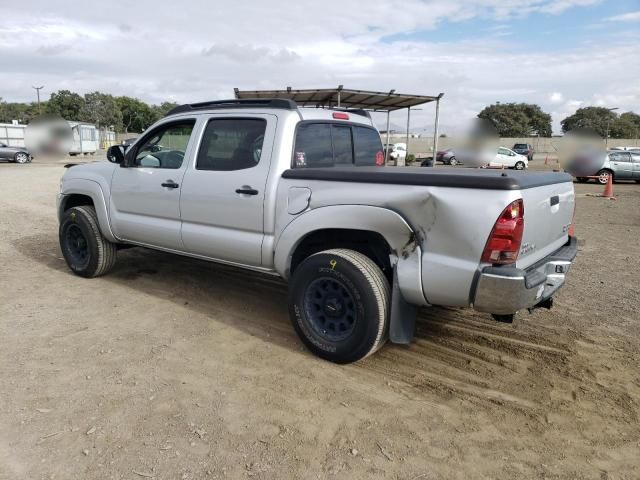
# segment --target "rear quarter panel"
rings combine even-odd
[[[468,306],[470,302],[470,291],[487,238],[495,221],[507,204],[520,197],[520,191],[490,190],[384,184],[351,183],[327,181],[299,180],[281,178],[278,189],[276,222],[274,235],[277,240],[290,223],[311,210],[329,206],[352,205],[365,205],[384,208],[400,215],[409,226],[422,253],[420,261],[421,265],[422,291],[428,303],[455,306]],[[311,190],[308,209],[295,215],[287,212],[288,193],[291,187],[307,188]],[[317,229],[332,228],[332,225],[316,225]],[[341,215],[334,208],[335,215]],[[374,232],[377,225],[372,225]]]

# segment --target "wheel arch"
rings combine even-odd
[[[92,180],[80,179],[71,179],[64,182],[64,187],[61,194],[58,211],[58,215],[59,221],[64,212],[70,208],[82,205],[90,205],[94,207],[98,220],[100,230],[106,239],[114,243],[118,241],[111,229],[105,198],[102,189],[98,183]]]
[[[405,247],[410,247],[415,241],[415,234],[407,222],[397,213],[384,208],[360,205],[338,205],[313,209],[299,216],[286,226],[276,242],[274,257],[274,267],[284,278],[288,278],[291,272],[292,262],[299,247],[305,248],[313,238],[332,235],[334,240],[340,240],[334,236],[342,232],[348,234],[347,241],[353,236],[367,236],[380,246],[382,240],[388,248],[390,254],[398,254]]]

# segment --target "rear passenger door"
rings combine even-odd
[[[202,135],[194,164],[186,173],[183,180],[180,204],[182,224],[182,240],[187,252],[215,259],[252,266],[261,266],[261,249],[264,232],[263,223],[265,190],[270,165],[277,118],[268,114],[253,114],[234,117],[219,115],[208,116]]]
[[[635,151],[631,153],[632,161],[633,177],[636,181],[640,182],[640,151],[638,152],[635,152]]]

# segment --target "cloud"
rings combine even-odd
[[[608,21],[619,22],[640,22],[640,11],[634,11],[636,12],[631,12],[624,14],[613,16],[607,18]]]
[[[37,48],[37,52],[43,55],[57,55],[63,53],[73,47],[67,44],[52,44],[50,45],[42,45]]]
[[[242,89],[305,88],[327,88],[342,84],[348,88],[428,94],[446,93],[440,108],[445,134],[453,131],[489,103],[517,101],[534,102],[553,114],[555,126],[576,101],[584,106],[597,101],[608,102],[623,109],[640,111],[640,85],[633,80],[640,77],[640,34],[636,32],[608,37],[599,37],[570,48],[559,45],[555,51],[533,49],[521,43],[523,33],[506,37],[499,36],[510,31],[510,22],[497,21],[533,13],[556,14],[594,1],[512,0],[453,1],[443,0],[388,0],[382,3],[365,0],[298,0],[283,1],[276,10],[269,2],[245,0],[215,4],[206,0],[192,0],[171,11],[171,21],[156,1],[94,3],[91,9],[77,8],[77,2],[58,0],[23,0],[19,9],[0,7],[0,84],[6,101],[33,101],[32,84],[45,84],[44,96],[63,88],[83,93],[98,90],[120,95],[131,95],[153,103],[165,101],[194,102],[232,96],[234,86]],[[450,24],[468,21],[479,22],[480,36],[469,41],[446,34]],[[412,113],[412,124],[419,128],[432,128],[434,108],[430,103]],[[406,111],[392,114],[393,123],[406,124]],[[406,33],[435,32],[428,41]],[[117,10],[126,11],[126,17],[113,14]]]
[[[549,100],[549,102],[553,104],[558,104],[563,102],[564,98],[563,94],[559,92],[554,92],[550,95]]]

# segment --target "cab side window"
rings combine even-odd
[[[225,119],[211,119],[206,126],[199,151],[196,166],[197,170],[229,171],[240,170],[255,167],[259,163],[261,158],[267,122],[263,119],[257,118],[229,118]]]
[[[195,124],[195,120],[188,120],[169,124],[159,127],[143,140],[135,154],[134,166],[146,168],[179,169],[182,166],[187,146]]]

